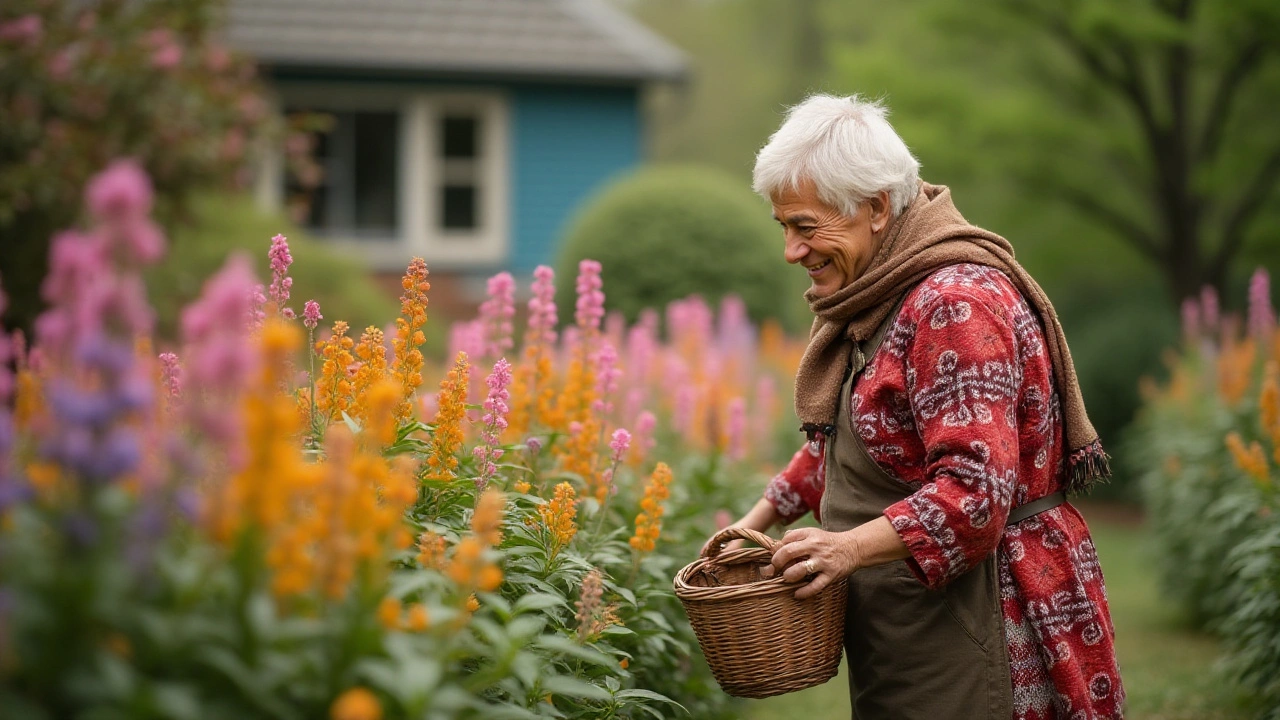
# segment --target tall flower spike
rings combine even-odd
[[[438,408],[435,418],[435,425],[427,461],[427,477],[436,480],[451,480],[458,466],[457,453],[463,445],[463,431],[462,424],[465,417],[468,392],[469,364],[466,353],[458,352],[454,366],[441,382],[438,394]]]
[[[658,463],[650,477],[645,489],[644,496],[641,502],[642,512],[636,516],[636,533],[628,542],[635,550],[641,553],[652,552],[661,533],[661,519],[664,513],[663,503],[669,496],[669,487],[672,480],[671,469],[664,463]]]
[[[482,488],[486,487],[496,473],[496,462],[505,454],[500,445],[501,432],[507,428],[506,416],[508,411],[509,388],[512,378],[512,371],[510,363],[501,357],[485,381],[490,391],[483,405],[485,412],[482,418],[481,443],[475,447],[473,454],[477,459],[479,467],[479,474],[476,480],[477,487]]]
[[[412,413],[414,395],[422,383],[423,358],[420,348],[425,341],[425,335],[422,329],[427,321],[427,294],[430,288],[427,265],[421,257],[414,257],[402,279],[401,316],[396,320],[397,330],[396,337],[393,342],[394,352],[393,376],[401,385],[401,402],[397,405],[396,414],[397,420],[402,422],[408,420]]]
[[[488,298],[480,305],[480,318],[485,330],[485,348],[484,357],[491,358],[501,357],[515,345],[512,338],[515,309],[515,282],[510,273],[502,272],[490,278],[487,283]]]
[[[320,320],[323,319],[318,302],[314,300],[307,300],[304,306],[303,319],[303,323],[308,329],[313,330],[317,327]]]
[[[269,290],[269,297],[276,306],[277,311],[284,317],[290,319],[295,317],[293,310],[287,307],[293,280],[288,274],[288,270],[293,261],[288,245],[287,238],[281,234],[277,234],[272,239],[270,248],[268,252],[272,274],[272,280]]]
[[[745,399],[736,396],[729,403],[726,411],[728,416],[725,425],[725,449],[726,455],[730,460],[739,461],[745,459],[747,452],[747,424]]]
[[[570,543],[577,532],[576,518],[576,494],[572,485],[567,482],[561,482],[555,488],[553,499],[539,506],[538,511],[550,534],[552,546],[550,556],[554,557],[562,549]]]
[[[557,311],[555,303],[554,271],[548,266],[542,265],[535,268],[532,286],[532,296],[528,304],[528,333],[525,344],[541,344],[548,347],[556,342]]]
[[[599,332],[601,320],[604,316],[605,295],[602,291],[601,264],[595,260],[584,259],[579,264],[579,273],[576,284],[577,298],[575,319],[578,326],[587,337]]]
[[[1268,342],[1274,330],[1276,322],[1275,313],[1271,302],[1269,276],[1265,268],[1258,268],[1251,277],[1249,289],[1248,324],[1250,334],[1260,342]]]

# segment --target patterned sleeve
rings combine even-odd
[[[925,481],[920,490],[884,511],[911,553],[909,565],[926,585],[937,589],[980,563],[999,543],[1016,486],[1019,455],[1016,399],[1021,380],[1014,333],[1006,309],[996,300],[960,287],[951,287],[932,297],[917,313],[915,336],[905,351],[907,388],[916,425],[925,449]]]
[[[808,442],[797,451],[787,466],[770,481],[763,495],[775,508],[785,524],[789,524],[799,519],[807,512],[812,510],[816,519],[820,520],[819,511],[821,498],[825,487],[824,443],[820,440],[815,442]]]

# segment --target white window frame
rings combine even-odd
[[[494,88],[427,90],[417,85],[340,83],[286,83],[276,88],[275,106],[279,108],[308,106],[337,111],[396,111],[400,118],[400,143],[397,191],[397,235],[384,241],[327,235],[326,243],[377,270],[402,270],[412,257],[421,256],[429,263],[442,268],[500,264],[508,259],[510,242],[509,188],[510,146],[507,96]],[[470,230],[447,230],[441,227],[443,167],[439,151],[441,122],[446,113],[462,110],[476,113],[481,119],[478,140],[480,145],[478,229]],[[282,151],[278,150],[263,159],[257,190],[260,204],[278,211],[283,205],[284,165]]]

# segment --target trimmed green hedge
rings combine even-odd
[[[743,298],[754,321],[775,318],[791,329],[807,329],[809,320],[802,295],[809,282],[802,272],[785,264],[780,229],[771,221],[769,207],[736,178],[719,171],[689,165],[644,168],[611,184],[590,200],[571,226],[559,256],[557,301],[563,322],[571,321],[578,262],[586,257],[602,262],[608,309],[620,311],[632,322],[644,308],[665,306],[670,301],[697,294],[713,304],[730,292]]]

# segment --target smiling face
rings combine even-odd
[[[786,191],[772,198],[773,216],[784,228],[785,258],[788,263],[803,265],[807,270],[817,297],[826,297],[852,283],[866,271],[881,243],[883,230],[889,225],[888,193],[882,192],[861,203],[856,215],[849,217],[820,200],[812,183],[804,181],[798,189]]]

